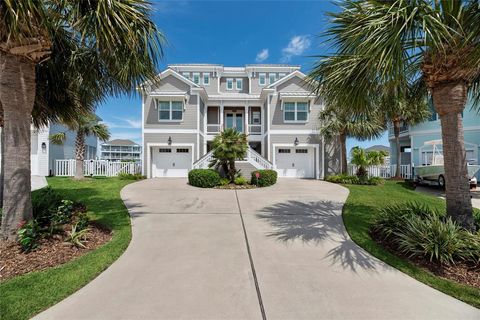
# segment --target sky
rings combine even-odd
[[[168,64],[183,63],[214,63],[229,66],[240,66],[253,63],[287,63],[301,66],[303,72],[309,73],[315,61],[314,55],[325,55],[332,51],[322,36],[328,25],[327,12],[338,10],[332,1],[319,0],[315,1],[200,1],[157,1],[153,0],[154,12],[153,16],[156,24],[165,35],[168,42],[165,46],[165,54],[158,71],[164,70]],[[129,139],[141,143],[141,99],[137,96],[110,97],[102,104],[98,106],[97,113],[110,128],[112,138]],[[351,138],[347,142],[347,151],[357,145],[366,147],[377,144],[388,145],[388,138],[385,133],[381,139],[370,141],[357,141]]]

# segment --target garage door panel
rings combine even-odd
[[[153,152],[152,167],[152,177],[185,177],[188,175],[188,171],[191,169],[192,159],[192,147],[177,147],[173,146],[171,147],[154,148]]]
[[[280,147],[275,150],[276,154],[276,171],[280,177],[314,178],[314,148],[306,147],[292,147],[290,148]]]

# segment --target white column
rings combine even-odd
[[[249,121],[248,122],[249,117],[249,106],[247,101],[245,108],[245,134],[249,135],[249,125],[248,127]]]
[[[222,100],[220,107],[220,131],[223,131],[224,119],[224,107],[223,102]]]

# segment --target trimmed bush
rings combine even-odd
[[[263,187],[270,186],[275,184],[277,180],[277,172],[273,170],[256,170],[258,171],[253,171],[251,175],[251,184],[256,186]]]
[[[188,181],[190,185],[203,188],[211,188],[216,186],[220,184],[221,180],[220,174],[216,170],[210,169],[194,169],[189,172],[188,177]]]
[[[369,185],[379,185],[384,183],[384,179],[383,179],[379,177],[370,177],[372,178],[359,177],[355,175],[348,175],[342,174],[340,175],[334,175],[326,177],[325,180],[332,183],[348,184]]]
[[[120,180],[142,180],[146,178],[146,177],[140,174],[121,173],[120,174],[119,172],[118,176]]]

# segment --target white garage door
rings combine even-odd
[[[159,147],[153,148],[152,177],[187,177],[188,172],[191,168],[192,160],[192,151],[190,147],[173,147]]]
[[[275,153],[276,170],[280,177],[314,178],[314,148],[302,147],[280,147],[275,150],[276,154]]]

